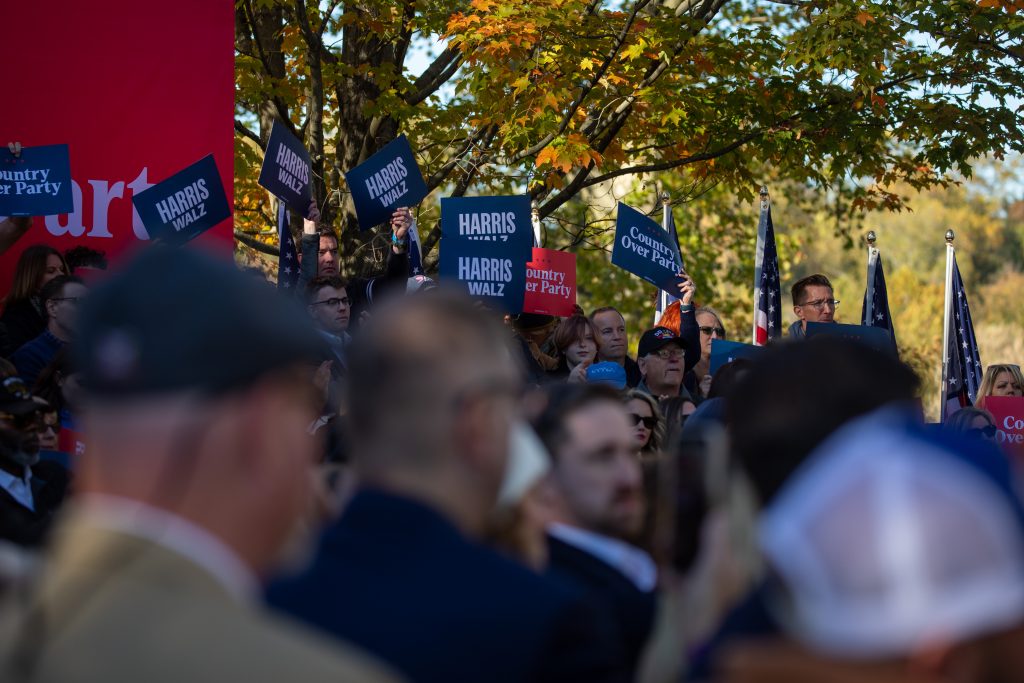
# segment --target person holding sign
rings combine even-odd
[[[791,326],[789,330],[789,336],[796,338],[803,338],[806,334],[806,326],[807,322],[833,323],[835,311],[840,302],[834,298],[832,284],[824,274],[813,274],[798,281],[792,286],[791,291],[794,312],[798,318]]]
[[[1011,364],[994,364],[987,367],[978,391],[978,406],[983,408],[985,399],[990,396],[1012,396],[1019,397],[1024,396],[1024,378],[1019,365]]]
[[[3,254],[27,232],[31,226],[32,221],[32,217],[28,216],[12,216],[0,218],[0,254]],[[8,142],[8,149],[14,158],[19,158],[21,154],[22,146],[20,142]]]
[[[408,272],[408,232],[414,220],[409,208],[401,207],[393,211],[390,223],[392,232],[385,273],[380,276],[350,279],[346,286],[350,300],[352,320],[358,325],[360,318],[375,297],[380,297],[386,290],[403,291],[407,282]],[[339,239],[331,228],[318,226],[319,213],[314,200],[310,206],[303,224],[300,259],[301,272],[298,287],[301,291],[313,278],[338,276],[340,271]]]

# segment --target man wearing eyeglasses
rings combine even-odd
[[[44,542],[55,512],[63,500],[67,488],[68,478],[62,467],[52,462],[39,465],[40,449],[40,431],[43,426],[43,411],[49,406],[32,398],[21,379],[13,376],[0,380],[0,539],[19,545],[34,547]]]
[[[346,349],[350,341],[350,337],[347,331],[349,327],[351,311],[350,299],[344,282],[338,275],[314,278],[307,286],[308,309],[319,331],[333,352],[336,358],[332,366],[332,376],[337,378],[345,366]]]
[[[789,336],[795,338],[803,338],[806,333],[806,322],[830,323],[834,322],[835,310],[840,302],[834,298],[833,287],[827,277],[821,274],[814,274],[797,281],[791,288],[794,311],[798,318],[789,328]]]
[[[645,332],[638,345],[638,364],[643,380],[636,388],[658,398],[681,396],[692,400],[683,383],[685,364],[684,341],[672,330],[665,327],[656,327]]]
[[[33,386],[40,373],[51,362],[58,351],[66,344],[71,341],[74,334],[78,303],[88,291],[81,278],[74,276],[58,276],[44,285],[40,294],[41,303],[47,317],[47,327],[40,335],[21,346],[11,357],[19,375],[29,387]]]

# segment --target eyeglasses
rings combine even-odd
[[[827,306],[831,306],[833,309],[837,308],[840,303],[840,301],[836,299],[820,299],[822,300],[808,301],[800,306],[809,306],[815,308],[816,310],[820,310]]]
[[[328,299],[311,303],[310,306],[323,305],[327,305],[333,308],[343,305],[347,308],[350,304],[350,300],[346,297],[342,298],[333,297]]]
[[[976,436],[982,436],[991,439],[995,437],[997,429],[994,425],[987,425],[986,427],[980,428],[974,428],[968,429],[966,433]]]
[[[719,338],[725,338],[725,331],[723,327],[700,326],[699,328],[700,332],[710,337],[714,332]]]
[[[630,413],[633,426],[637,426],[642,423],[648,430],[653,430],[658,421],[656,417],[652,416],[644,416],[634,413]]]
[[[663,360],[681,359],[684,357],[684,353],[683,349],[676,347],[672,348],[663,348],[650,354],[658,357]]]

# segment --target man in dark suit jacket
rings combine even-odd
[[[499,325],[462,298],[438,293],[409,304],[397,301],[385,306],[373,317],[350,348],[350,415],[353,459],[363,485],[340,520],[325,532],[311,567],[302,574],[279,582],[268,591],[271,604],[313,625],[371,651],[415,681],[566,682],[622,681],[628,678],[619,647],[577,590],[539,575],[475,542],[492,512],[505,471],[521,382]]]
[[[625,647],[629,665],[635,670],[651,633],[656,609],[657,568],[648,554],[621,539],[636,537],[641,528],[645,511],[640,464],[635,453],[635,444],[622,400],[612,389],[598,385],[560,385],[549,389],[547,406],[536,421],[537,432],[552,456],[553,468],[548,484],[558,522],[548,526],[549,572],[584,589],[595,606],[615,626],[618,639]]]
[[[39,463],[40,444],[39,433],[42,423],[42,410],[47,404],[33,400],[20,377],[0,378],[0,539],[24,546],[32,547],[42,544],[51,525],[54,513],[64,499],[69,477],[67,471],[56,462]]]

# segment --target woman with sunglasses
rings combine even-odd
[[[597,348],[595,330],[590,320],[582,315],[573,315],[561,321],[552,335],[552,340],[558,353],[558,365],[550,374],[552,379],[585,384],[587,368],[596,360]]]
[[[1019,365],[1011,364],[994,364],[987,367],[978,391],[977,406],[985,408],[985,399],[991,396],[998,397],[1004,396],[1017,397],[1024,396],[1024,377]]]
[[[655,399],[650,394],[631,388],[625,395],[625,403],[630,420],[634,428],[634,433],[638,455],[642,460],[653,459],[660,453],[665,437],[665,422]]]
[[[986,410],[975,407],[965,407],[953,414],[945,423],[945,428],[951,432],[968,434],[995,442],[997,429],[992,415]]]

